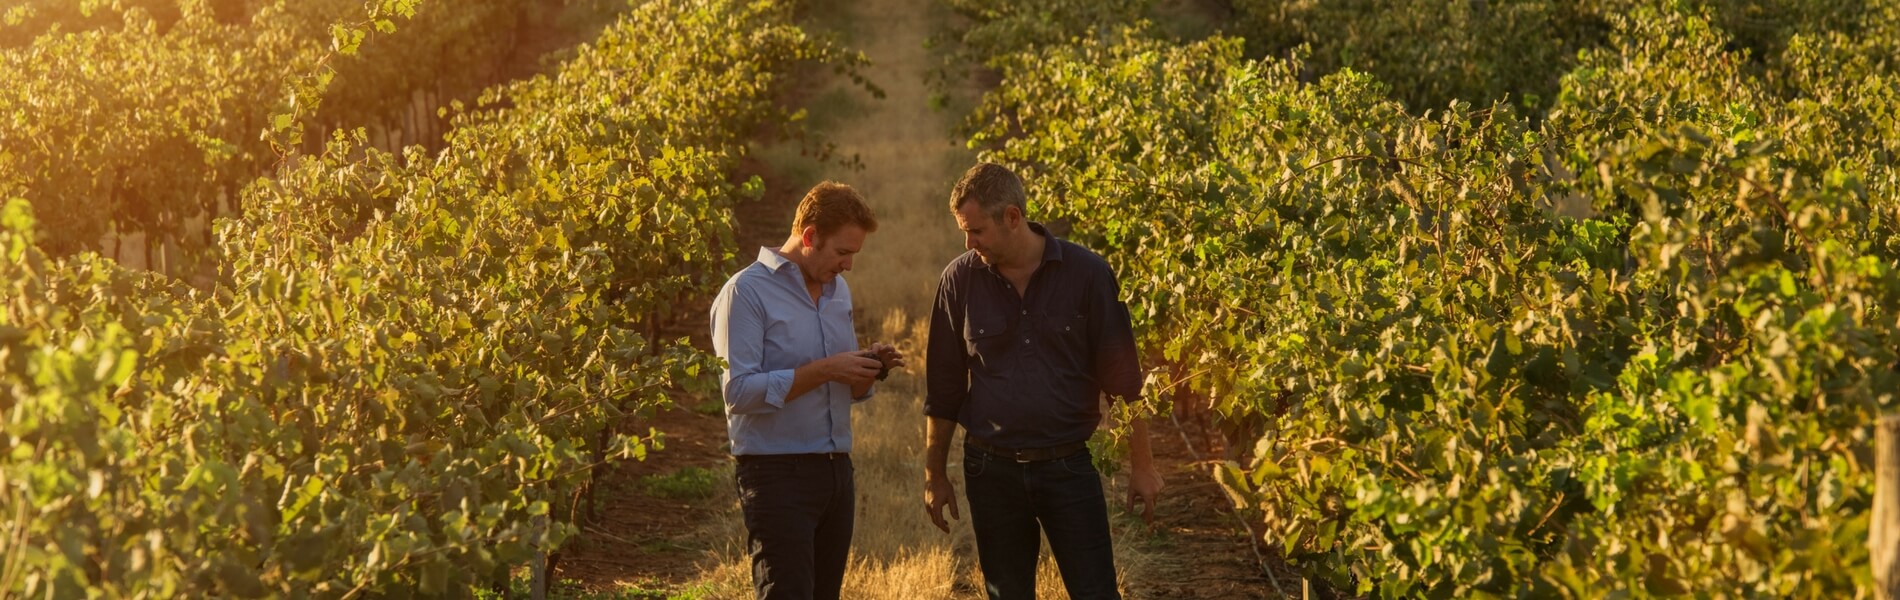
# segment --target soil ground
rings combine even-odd
[[[860,313],[859,331],[869,340],[893,341],[909,350],[920,373],[922,324],[940,267],[962,250],[945,202],[951,182],[976,158],[959,144],[953,126],[980,92],[972,80],[945,91],[926,86],[925,77],[942,59],[924,43],[950,18],[939,0],[816,1],[808,16],[812,30],[831,31],[877,64],[864,74],[887,94],[881,101],[824,71],[814,71],[783,101],[812,110],[812,124],[847,156],[855,155],[865,167],[859,171],[798,155],[797,149],[761,139],[739,176],[759,175],[765,181],[766,197],[739,212],[741,249],[781,243],[801,193],[821,179],[836,179],[858,187],[879,214],[881,225],[849,279]],[[745,596],[743,555],[732,548],[737,526],[723,416],[703,398],[680,397],[678,405],[622,424],[630,434],[657,428],[665,434],[665,447],[642,462],[621,463],[603,473],[597,500],[598,518],[559,556],[555,580],[572,591],[638,598],[720,598]],[[1167,482],[1152,530],[1119,508],[1125,481],[1109,482],[1125,594],[1132,598],[1233,599],[1299,597],[1301,580],[1250,533],[1210,474],[1206,457],[1220,457],[1223,442],[1206,429],[1162,420],[1153,427],[1156,459]],[[857,411],[860,493],[895,496],[860,498],[853,570],[876,572],[847,582],[846,596],[976,598],[981,592],[968,533],[942,537],[930,528],[919,547],[891,548],[890,531],[911,528],[922,518],[920,442],[899,443],[894,458],[871,457],[870,440],[921,436],[915,373],[899,373],[868,409]],[[715,490],[697,500],[672,500],[650,494],[640,482],[692,468],[713,470]],[[688,335],[709,350],[704,300],[681,314],[671,335]],[[890,413],[917,423],[873,432],[866,427],[888,421]],[[941,578],[935,588],[909,579]],[[920,573],[892,575],[903,568]]]

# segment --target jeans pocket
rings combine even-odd
[[[1073,475],[1099,477],[1099,472],[1093,462],[1092,453],[1086,450],[1058,460],[1064,471]]]
[[[741,461],[734,467],[734,478],[743,497],[749,489],[755,489],[783,479],[796,477],[799,465],[797,461],[779,457],[759,457]]]
[[[988,466],[990,459],[984,455],[974,452],[965,452],[963,462],[963,468],[966,480],[972,478],[979,477],[984,473]]]

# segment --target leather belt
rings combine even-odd
[[[735,460],[740,463],[764,461],[777,460],[808,460],[813,459],[834,460],[850,458],[848,452],[831,452],[829,453],[782,454],[752,455],[735,455]]]
[[[992,445],[972,436],[965,436],[965,448],[973,448],[983,453],[1002,458],[1011,459],[1021,463],[1033,462],[1065,458],[1087,450],[1087,442],[1077,442],[1042,448],[1016,449],[1006,449]]]

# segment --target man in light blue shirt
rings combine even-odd
[[[757,261],[730,278],[712,304],[712,335],[715,352],[729,364],[721,380],[757,596],[762,599],[838,599],[853,529],[855,486],[849,454],[852,442],[850,408],[873,395],[872,384],[891,368],[905,365],[901,354],[881,342],[861,351],[853,330],[851,293],[842,275],[878,224],[860,195],[848,186],[827,181],[813,188],[799,204],[790,236],[780,248],[760,248]]]

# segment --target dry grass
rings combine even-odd
[[[922,506],[922,474],[924,451],[923,419],[920,410],[924,382],[917,374],[900,371],[880,386],[879,395],[854,409],[855,446],[853,454],[858,492],[858,509],[851,562],[843,592],[845,598],[879,600],[971,599],[984,597],[975,559],[974,538],[966,520],[954,522],[951,534],[940,533],[930,522]],[[701,580],[686,587],[702,591],[705,598],[750,598],[749,563],[744,551],[744,532],[733,493],[726,489],[716,501],[731,507],[709,526],[708,533],[722,540]],[[1123,519],[1115,519],[1118,577],[1125,583],[1149,566],[1150,558],[1141,551],[1138,532]],[[909,346],[922,339],[925,322],[892,314],[876,328]],[[1054,563],[1046,551],[1039,569],[1039,598],[1067,598]],[[949,472],[962,490],[958,451],[953,451]]]
[[[922,362],[928,312],[942,268],[964,250],[947,205],[948,192],[959,174],[973,163],[974,155],[957,144],[950,132],[953,116],[931,110],[925,75],[937,59],[922,45],[945,12],[933,0],[866,0],[837,3],[829,9],[849,11],[848,16],[819,15],[828,22],[848,23],[844,38],[878,63],[866,74],[888,94],[886,100],[865,100],[854,114],[832,116],[828,134],[847,156],[856,152],[867,168],[861,172],[833,173],[809,161],[789,163],[797,184],[810,185],[821,179],[835,179],[858,187],[875,209],[881,224],[848,276],[860,314],[859,332],[865,341],[887,341],[900,346],[914,365],[880,384],[877,397],[854,408],[854,450],[858,504],[852,559],[842,596],[854,599],[918,600],[984,597],[967,515],[946,535],[931,524],[922,504],[924,436]],[[751,593],[743,525],[731,489],[713,500],[729,507],[708,529],[716,547],[700,580],[685,587],[707,598],[747,598]],[[1137,549],[1139,537],[1125,519],[1115,519],[1117,561],[1123,583],[1152,562]],[[1057,569],[1045,550],[1039,577],[1040,598],[1066,598]],[[953,450],[950,472],[961,491],[960,450]],[[776,163],[769,151],[760,156]]]

